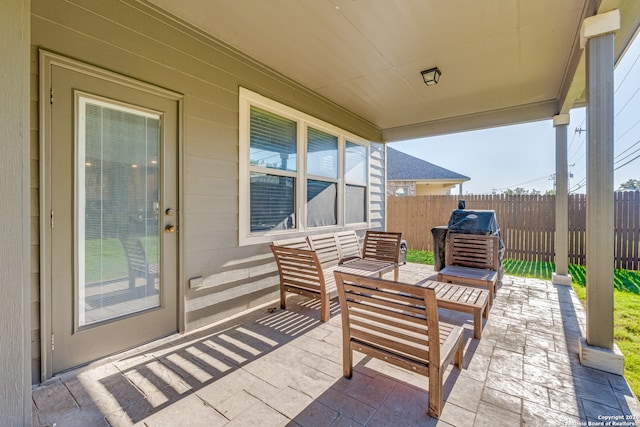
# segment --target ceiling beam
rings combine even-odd
[[[393,142],[441,135],[523,123],[549,119],[555,115],[558,109],[558,103],[554,100],[542,102],[461,116],[414,124],[382,130],[383,142]]]

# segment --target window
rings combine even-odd
[[[251,106],[250,113],[249,153],[251,169],[250,176],[250,232],[257,232],[273,230],[295,229],[295,173],[297,169],[297,123],[264,110]]]
[[[345,220],[347,224],[354,223],[365,222],[367,209],[367,150],[364,146],[348,141],[346,143],[345,170],[346,192],[346,200],[350,201],[346,205]]]
[[[410,192],[409,187],[407,186],[398,186],[395,191],[395,196],[409,196]]]
[[[334,126],[245,89],[241,88],[239,101],[240,111],[240,158],[239,241],[241,245],[269,242],[275,239],[302,235],[313,230],[325,229],[329,231],[346,227],[355,228],[368,226],[368,197],[369,185],[368,142]]]
[[[312,128],[308,126],[307,133],[306,167],[307,173],[307,227],[313,227],[333,225],[337,225],[337,208],[338,148],[338,137]]]

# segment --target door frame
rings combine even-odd
[[[180,225],[184,228],[184,215],[181,210],[184,205],[184,184],[183,175],[184,171],[183,128],[183,94],[125,76],[48,51],[39,48],[39,153],[40,157],[39,174],[39,222],[40,244],[39,248],[40,322],[40,350],[41,368],[40,379],[42,383],[53,376],[52,360],[52,325],[51,320],[53,311],[51,294],[52,288],[50,257],[52,244],[51,227],[51,208],[50,197],[52,193],[52,181],[49,175],[51,168],[51,141],[52,135],[51,116],[52,96],[51,71],[53,66],[64,68],[100,79],[176,101],[178,107],[177,120],[177,156],[176,160],[177,180],[177,211]],[[178,231],[177,236],[176,282],[177,290],[177,330],[180,334],[185,331],[185,291],[181,281],[184,276],[184,240]]]

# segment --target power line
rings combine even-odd
[[[581,143],[580,144],[574,153],[570,156],[571,160],[574,160],[575,162],[576,157],[580,152],[586,140],[586,133],[584,139],[581,139]],[[579,133],[581,135],[582,132],[585,131],[584,129],[580,128],[576,128],[574,135],[575,137],[575,133]],[[571,149],[567,150],[569,152],[570,150]]]
[[[631,66],[621,81],[618,85],[619,86],[615,89],[614,94],[618,91],[626,79],[633,69],[640,58],[640,53],[636,58]]]
[[[623,154],[628,151],[632,148],[639,144],[640,144],[640,140],[638,141],[637,141],[629,147],[622,152],[617,155],[614,160],[621,156]]]
[[[637,125],[640,123],[640,119],[637,121],[628,129],[621,135],[617,138],[616,137],[615,142],[619,141],[623,137],[628,133]]]
[[[627,162],[615,168],[614,171],[615,171],[631,163],[640,158],[640,153],[639,155],[635,157]]]
[[[534,179],[529,181],[518,184],[513,185],[501,188],[495,188],[491,190],[501,191],[516,187],[516,188],[522,186],[529,184],[531,184],[539,181],[548,180],[549,175],[548,174],[544,176],[543,177]]]
[[[580,137],[584,130],[582,127],[586,119],[584,117],[581,123],[575,130],[571,141],[567,150],[567,152],[569,152],[575,140],[576,135],[577,133]]]
[[[569,190],[569,194],[570,193],[574,192],[582,188],[586,185],[586,177],[582,179],[578,182],[578,183],[574,185],[574,187]]]
[[[614,118],[617,118],[633,99],[638,92],[640,92],[640,88],[639,86],[636,90],[623,106],[620,109],[615,115]]]
[[[614,162],[615,163],[619,163],[629,157],[639,152],[640,152],[640,148],[639,148],[628,154],[622,158]],[[640,144],[640,140],[639,140],[622,153],[621,153],[615,158],[617,159],[625,152],[627,151],[636,145]]]

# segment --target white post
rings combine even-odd
[[[0,310],[0,335],[2,343],[0,354],[0,425],[31,425],[31,388],[30,295],[30,164],[30,121],[29,96],[30,74],[30,0],[1,0],[0,6],[0,96],[0,195],[2,199],[3,217],[0,223]]]
[[[556,129],[556,167],[555,218],[555,261],[556,271],[552,275],[552,283],[555,285],[572,285],[572,279],[568,272],[568,173],[567,150],[567,130],[570,119],[569,114],[561,114],[553,117],[553,124]]]
[[[622,375],[624,370],[624,359],[613,339],[614,226],[613,159],[614,123],[614,32],[620,28],[620,16],[619,9],[585,19],[583,29],[586,40],[587,165],[586,248],[586,339],[582,338],[580,344],[580,360],[583,365]]]

